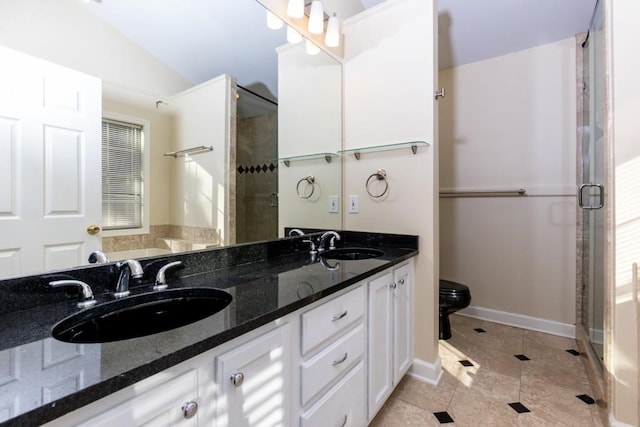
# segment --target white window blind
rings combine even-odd
[[[143,195],[142,152],[142,126],[135,124],[103,119],[102,126],[102,191],[103,229],[108,230],[138,228],[142,227]]]

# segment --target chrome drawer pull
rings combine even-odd
[[[344,419],[341,425],[340,426],[340,427],[344,427],[348,424],[347,423],[348,418],[346,414],[345,413]]]
[[[342,359],[335,361],[332,362],[332,366],[335,366],[344,362],[345,362],[348,356],[348,352],[347,354],[346,351]]]
[[[337,316],[332,317],[331,321],[336,321],[341,319],[345,317],[347,315],[348,311],[346,309],[343,313]]]

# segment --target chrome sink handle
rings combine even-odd
[[[310,238],[311,239],[306,239],[301,242],[305,243],[309,243],[310,245],[310,254],[317,254],[318,250],[317,252],[316,246],[314,241]]]
[[[79,290],[80,296],[80,300],[77,304],[78,308],[83,308],[91,306],[96,303],[93,293],[89,285],[81,281],[75,280],[59,280],[55,281],[49,282],[48,286],[55,288],[60,287],[67,287],[71,286],[75,287]]]
[[[304,235],[304,232],[301,230],[297,228],[293,228],[295,229],[291,229],[288,234],[290,237],[295,236],[300,236]]]
[[[168,286],[166,283],[166,270],[177,267],[182,265],[182,261],[174,261],[176,262],[171,262],[167,264],[160,268],[157,274],[155,284],[153,287],[153,290],[165,290]]]

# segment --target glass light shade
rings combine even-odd
[[[301,18],[304,16],[305,0],[288,0],[287,9],[287,13],[289,17],[296,18]]]
[[[319,53],[321,49],[309,40],[306,40],[305,49],[307,54],[311,55],[315,55]]]
[[[340,40],[340,26],[339,21],[335,14],[330,17],[328,21],[326,34],[325,39],[325,44],[330,47],[338,47]]]
[[[289,43],[296,44],[302,41],[302,36],[298,31],[293,28],[289,26],[287,28],[287,40]]]
[[[324,14],[323,5],[320,0],[312,0],[309,16],[308,29],[310,33],[315,34],[321,34],[324,29]]]
[[[267,27],[274,30],[277,30],[283,27],[284,23],[283,21],[270,11],[267,10]]]

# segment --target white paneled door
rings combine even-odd
[[[100,233],[91,235],[87,231],[88,226],[101,224],[101,83],[99,79],[0,46],[0,160],[0,278],[22,274],[27,274],[85,264],[89,253],[101,246]]]

